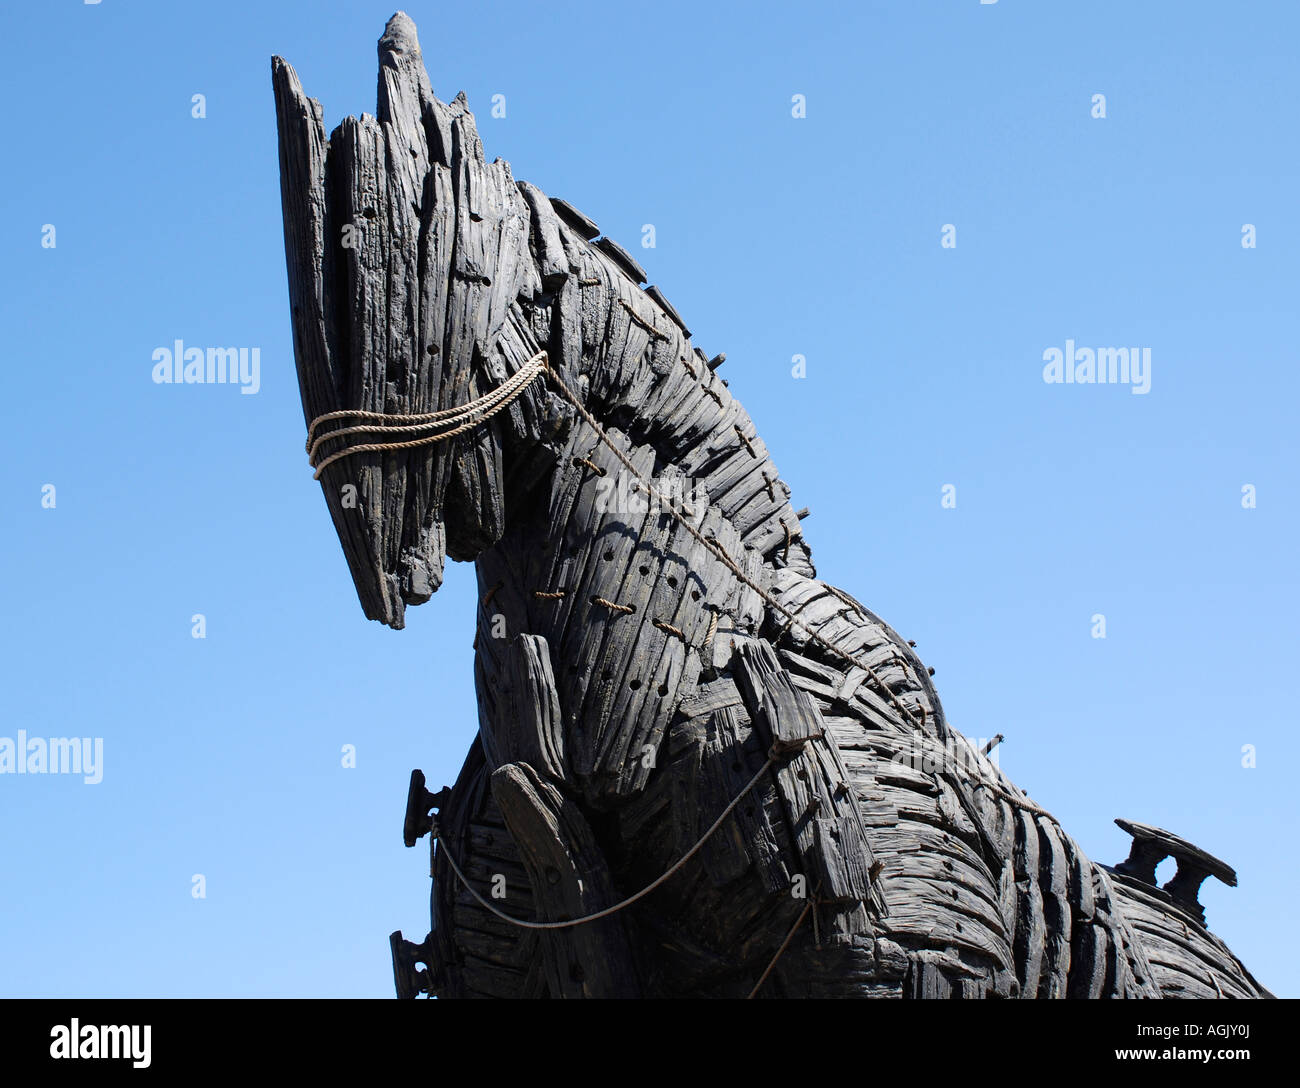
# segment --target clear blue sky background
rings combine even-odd
[[[490,157],[582,209],[644,262],[751,412],[801,507],[820,575],[860,598],[920,645],[954,725],[974,737],[1005,733],[1002,764],[1102,862],[1128,852],[1116,815],[1165,826],[1236,865],[1241,887],[1205,886],[1210,924],[1277,994],[1300,996],[1295,914],[1297,489],[1298,11],[1292,3],[962,1],[812,5],[411,3],[436,93],[468,92]],[[54,1],[3,5],[0,76],[7,111],[0,274],[5,342],[2,735],[103,736],[105,780],[0,776],[0,995],[392,995],[386,934],[428,930],[427,852],[402,848],[400,829],[409,769],[422,766],[434,787],[453,780],[477,729],[471,671],[472,569],[455,566],[444,589],[397,634],[363,618],[322,499],[307,467],[291,346],[269,56],[286,55],[333,124],[375,106],[376,43],[394,3]],[[1043,384],[1041,353],[1065,342],[1152,348],[1153,391]],[[263,388],[153,385],[151,352],[179,337],[192,345],[261,347]],[[657,249],[639,248],[643,223],[657,227]],[[1242,224],[1256,224],[1258,249],[1241,248]],[[1106,94],[1108,118],[1090,117],[1092,94]],[[807,118],[791,118],[791,95],[807,95]],[[940,248],[943,224],[957,226],[957,249]],[[942,485],[956,485],[957,509],[940,508]],[[807,379],[790,377],[793,354],[807,356]],[[357,745],[358,767],[341,767],[342,745]],[[1245,483],[1258,488],[1258,509],[1241,508]],[[207,639],[190,637],[196,612],[207,615]],[[206,94],[207,118],[190,117],[194,93]],[[57,226],[57,249],[40,247],[45,223]],[[1107,616],[1106,640],[1089,635],[1096,612]],[[40,507],[45,483],[57,485],[57,508]],[[207,899],[191,898],[194,873],[206,875]],[[490,118],[495,93],[506,94],[507,117]]]

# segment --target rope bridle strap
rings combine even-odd
[[[540,350],[514,374],[486,394],[457,407],[429,413],[409,415],[382,413],[360,410],[340,410],[317,416],[309,425],[306,446],[309,462],[315,470],[314,478],[318,480],[327,466],[345,457],[362,452],[385,452],[416,448],[448,440],[477,427],[513,403],[535,379],[548,370],[547,353]],[[419,436],[399,441],[369,442],[349,445],[322,458],[322,445],[355,433],[385,436],[406,434]],[[359,424],[317,433],[321,425],[342,420],[360,420]]]

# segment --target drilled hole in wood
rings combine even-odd
[[[647,576],[650,572],[650,568],[644,564],[639,567],[639,572],[642,577]]]
[[[629,686],[631,690],[639,690],[641,683],[638,679],[634,679],[629,682]]]
[[[608,561],[612,560],[614,554],[612,549],[607,549],[603,556],[604,560]]]
[[[659,696],[664,697],[669,693],[669,687],[667,683],[665,683],[660,685],[658,689],[657,689]]]
[[[699,590],[692,590],[691,596],[693,601],[699,601],[702,595]]]
[[[676,588],[678,584],[677,577],[669,575],[667,579],[668,585],[672,588]]]

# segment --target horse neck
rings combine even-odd
[[[609,799],[634,789],[639,771],[623,758],[662,733],[676,700],[695,686],[727,631],[758,633],[765,607],[754,586],[767,584],[781,567],[812,573],[786,489],[747,413],[683,336],[648,337],[639,323],[625,324],[604,339],[605,350],[583,354],[550,341],[551,365],[581,408],[556,438],[539,442],[551,461],[548,473],[530,483],[522,469],[508,492],[507,528],[500,540],[478,557],[479,600],[476,667],[482,723],[509,723],[519,708],[502,694],[520,687],[518,636],[546,640],[545,655],[577,777],[592,798]],[[743,581],[693,535],[682,520],[724,550],[746,572]],[[550,407],[558,413],[566,398],[552,383]],[[639,480],[649,480],[657,497],[637,491]],[[568,301],[557,301],[561,330]]]
[[[598,288],[584,287],[580,305],[574,298],[573,276],[556,299],[552,314],[553,341],[559,343],[556,371],[593,419],[578,419],[578,446],[603,444],[607,435],[648,458],[654,474],[684,484],[737,530],[742,548],[753,548],[772,569],[790,568],[809,577],[815,574],[789,492],[750,416],[680,326],[666,318],[656,298],[630,287],[625,277],[610,276]],[[583,327],[603,327],[605,336],[594,350],[584,343]],[[591,268],[592,273],[608,272],[603,261]]]

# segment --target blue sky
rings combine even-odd
[[[1237,867],[1241,887],[1203,889],[1210,925],[1276,994],[1300,996],[1300,954],[1288,943],[1300,882],[1288,846],[1297,815],[1296,667],[1297,397],[1297,11],[1289,3],[935,2],[830,5],[408,4],[438,96],[467,91],[490,158],[582,209],[641,259],[750,411],[801,507],[820,576],[850,592],[919,644],[954,726],[977,738],[1005,733],[1001,764],[1101,862],[1127,854],[1117,815],[1170,828]],[[285,55],[328,121],[375,109],[376,44],[394,2],[5,4],[0,71],[8,114],[0,296],[7,347],[3,561],[10,575],[0,636],[1,735],[103,737],[104,779],[0,775],[1,996],[392,995],[386,934],[428,930],[427,855],[399,841],[408,775],[418,765],[435,787],[453,780],[477,729],[471,666],[473,570],[461,565],[401,633],[365,621],[305,454],[289,324],[269,56]],[[260,349],[262,387],[154,385],[152,352],[175,341]],[[1043,382],[1043,352],[1066,345],[1150,347],[1152,390]]]

